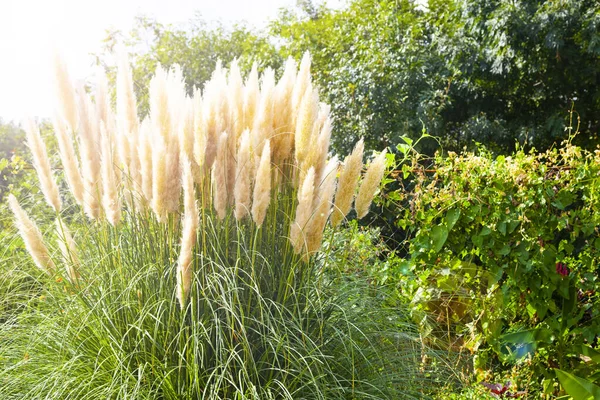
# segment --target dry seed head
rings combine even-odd
[[[160,222],[166,222],[167,218],[167,197],[166,193],[167,189],[167,144],[163,136],[155,130],[153,131],[152,150],[152,208],[157,217]]]
[[[286,64],[284,72],[274,91],[274,129],[277,140],[277,145],[273,150],[274,163],[280,164],[290,156],[293,144],[293,134],[294,128],[292,124],[292,95],[296,78],[296,63],[290,56],[286,62]]]
[[[184,191],[184,209],[183,224],[180,251],[178,259],[177,272],[177,285],[176,294],[181,307],[184,308],[189,297],[193,275],[193,269],[194,247],[196,243],[199,220],[197,203],[195,199],[193,175],[189,159],[184,159],[183,164],[183,171],[182,184]]]
[[[256,61],[253,65],[244,87],[244,100],[243,104],[244,116],[244,120],[243,127],[252,129],[254,125],[255,114],[260,100],[259,79]]]
[[[367,170],[360,186],[355,202],[355,207],[357,214],[357,218],[362,219],[367,214],[375,193],[379,186],[385,171],[386,158],[387,150],[383,150],[371,163],[371,164]]]
[[[302,168],[309,154],[313,137],[314,128],[318,113],[318,93],[309,85],[303,97],[298,110],[295,131],[295,154],[297,164]]]
[[[317,195],[316,206],[306,230],[307,244],[307,251],[309,255],[317,252],[320,248],[323,236],[324,229],[328,218],[331,212],[333,196],[335,192],[336,184],[336,177],[338,165],[338,161],[337,156],[331,159],[327,164],[324,171],[322,180],[318,188]]]
[[[62,204],[61,202],[58,187],[54,179],[51,168],[50,162],[48,158],[46,147],[41,137],[39,129],[35,121],[31,118],[27,118],[24,123],[24,127],[26,132],[27,143],[33,156],[33,163],[39,178],[41,189],[48,204],[58,213],[61,209]]]
[[[70,189],[76,201],[80,206],[83,205],[83,193],[84,191],[83,182],[79,168],[79,164],[73,143],[73,139],[71,135],[67,130],[67,126],[56,114],[53,119],[53,124],[59,147],[59,151],[65,173],[66,179]]]
[[[344,165],[339,178],[338,189],[335,196],[335,201],[333,211],[331,218],[331,226],[336,227],[350,211],[358,183],[363,164],[362,160],[364,148],[364,142],[362,138],[356,145],[351,155],[347,156],[344,161]]]
[[[78,115],[75,89],[69,75],[68,71],[64,62],[58,53],[54,53],[54,60],[55,88],[56,95],[59,100],[58,112],[62,121],[66,122],[71,132],[75,132],[78,127]]]
[[[102,149],[102,165],[101,170],[102,174],[103,194],[102,202],[105,214],[107,219],[112,226],[117,226],[121,217],[121,206],[119,196],[119,190],[116,178],[114,162],[114,156],[113,151],[114,147],[110,136],[105,127],[104,122],[100,122],[100,126]]]
[[[252,162],[250,155],[250,141],[249,136],[250,132],[247,128],[242,134],[238,151],[236,172],[235,189],[234,195],[235,199],[235,216],[238,221],[240,220],[249,214],[251,205],[251,183],[250,166]]]
[[[258,167],[256,172],[256,176],[254,186],[252,210],[252,216],[255,223],[260,227],[264,220],[270,200],[271,188],[271,154],[270,141],[267,140],[264,146]]]
[[[10,194],[8,200],[9,205],[15,217],[16,226],[18,229],[20,234],[24,241],[27,250],[33,259],[38,268],[51,275],[56,271],[56,267],[50,256],[47,248],[44,242],[40,231],[36,224],[32,221],[21,207],[14,195]]]
[[[296,119],[299,114],[299,109],[301,106],[302,99],[304,96],[309,86],[312,86],[311,83],[310,69],[311,65],[311,58],[309,52],[305,52],[301,61],[299,69],[292,94],[292,113],[293,117],[292,124],[295,128],[296,124]]]
[[[99,219],[100,215],[100,200],[101,196],[100,177],[100,150],[99,141],[98,124],[91,101],[81,86],[78,91],[80,125],[79,136],[79,146],[81,158],[81,169],[84,187],[83,201],[85,213],[92,219]]]
[[[244,87],[242,78],[237,59],[235,59],[231,64],[229,73],[228,86],[228,95],[229,107],[231,115],[231,131],[234,135],[235,141],[238,141],[244,129]]]
[[[290,228],[290,240],[296,254],[300,253],[305,242],[305,236],[304,234],[306,225],[310,218],[312,213],[313,207],[312,207],[315,188],[315,170],[311,167],[308,171],[298,192],[298,206],[297,204],[295,219]]]
[[[227,150],[228,134],[223,131],[219,139],[217,154],[213,169],[213,197],[214,205],[217,215],[220,220],[223,220],[226,214],[227,200],[227,185],[226,181],[227,177]]]
[[[205,163],[207,140],[207,134],[206,125],[204,120],[203,107],[203,100],[201,92],[199,89],[195,89],[193,98],[194,122],[194,147],[193,149],[194,153],[193,161],[199,167],[198,175],[195,171],[194,176],[197,183],[200,183],[200,178],[205,172],[204,164]]]
[[[148,119],[144,119],[140,128],[140,140],[138,150],[138,154],[140,161],[140,172],[142,180],[142,192],[147,202],[152,201],[152,189],[153,179],[152,172],[153,168],[152,147],[153,134],[152,133],[152,125]]]

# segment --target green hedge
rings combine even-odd
[[[382,281],[397,283],[400,294],[413,303],[413,316],[421,321],[424,329],[443,328],[452,342],[453,348],[472,352],[475,369],[481,372],[497,365],[501,370],[522,366],[534,386],[551,393],[556,369],[572,371],[577,375],[598,381],[600,368],[596,351],[600,333],[600,265],[600,150],[587,151],[568,143],[540,154],[518,151],[510,156],[494,156],[486,151],[438,156],[426,163],[410,150],[410,140],[407,145],[400,145],[398,149],[407,155],[395,175],[399,189],[382,193],[379,200],[386,208],[394,210],[395,223],[407,236],[404,246],[406,257],[390,257],[375,275]]]

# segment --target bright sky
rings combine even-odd
[[[79,0],[0,0],[0,117],[5,121],[22,119],[25,115],[45,117],[51,116],[55,101],[52,97],[51,64],[53,49],[57,49],[66,60],[72,78],[79,80],[94,76],[94,61],[90,54],[98,51],[107,28],[116,28],[128,33],[135,16],[141,14],[156,18],[160,22],[166,24],[186,23],[198,11],[206,21],[218,20],[226,24],[243,20],[256,27],[264,27],[267,21],[276,17],[280,8],[295,6],[296,0]],[[339,7],[343,0],[328,0],[327,4],[332,7]]]

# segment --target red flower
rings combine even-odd
[[[566,265],[564,263],[560,262],[559,262],[557,263],[556,264],[556,272],[562,276],[568,276],[570,272]]]

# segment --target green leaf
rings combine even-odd
[[[456,208],[452,209],[447,212],[445,217],[446,223],[447,228],[448,226],[448,230],[451,230],[454,226],[458,220],[461,214],[461,213],[460,209]]]
[[[431,234],[431,238],[433,242],[433,250],[437,253],[441,250],[445,243],[447,239],[449,231],[445,225],[437,225],[432,229]]]
[[[556,369],[555,372],[564,390],[572,397],[577,400],[600,399],[600,387],[585,379],[575,376],[568,372]]]

